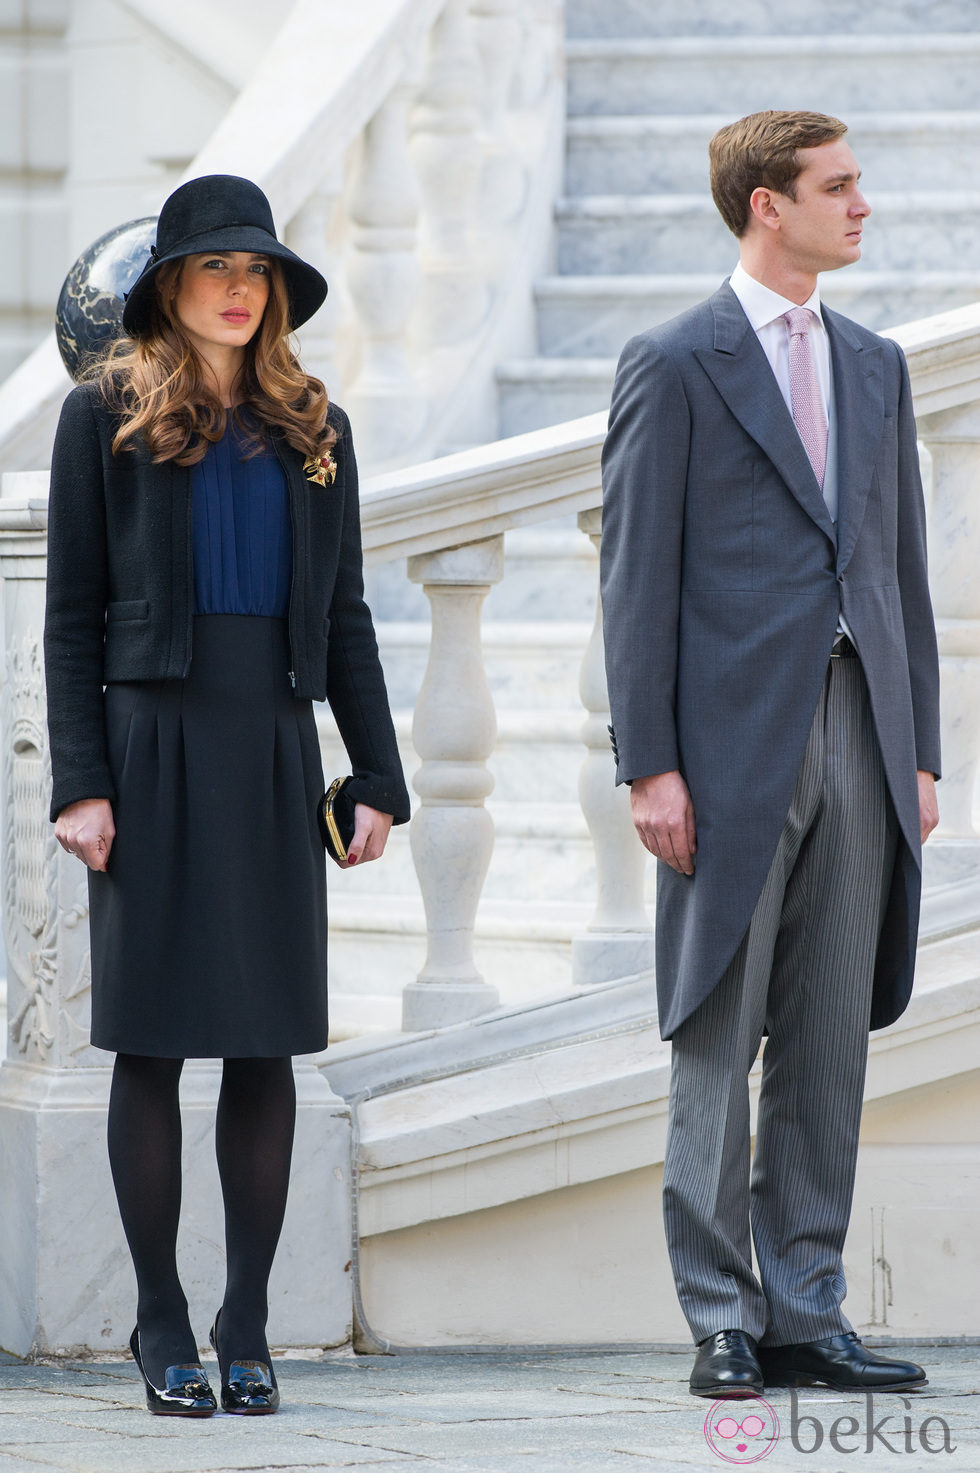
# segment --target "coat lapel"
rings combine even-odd
[[[836,543],[835,529],[798,432],[780,392],[766,355],[733,291],[726,282],[710,300],[715,322],[714,349],[695,349],[695,354],[735,417],[771,461],[803,508],[832,542]]]
[[[881,347],[863,342],[847,319],[824,308],[824,318],[830,343],[837,428],[838,462],[838,575],[843,573],[851,557],[862,523],[884,424]]]

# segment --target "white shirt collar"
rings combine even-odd
[[[745,312],[753,329],[757,332],[789,311],[801,305],[784,298],[749,275],[739,262],[732,272],[729,283]],[[811,296],[803,305],[814,313],[821,328],[824,328],[819,295],[819,284],[817,284]]]

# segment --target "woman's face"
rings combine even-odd
[[[233,251],[195,254],[185,258],[173,304],[175,314],[194,345],[205,352],[212,347],[244,348],[259,328],[270,292],[270,264],[267,256]]]

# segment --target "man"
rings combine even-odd
[[[837,1388],[900,1389],[925,1383],[921,1367],[870,1353],[844,1318],[841,1257],[852,1197],[869,1028],[890,1024],[906,1007],[912,983],[920,893],[921,843],[937,823],[938,660],[926,575],[924,516],[908,373],[899,347],[820,305],[817,274],[857,261],[868,208],[842,122],[816,113],[763,112],[723,128],[710,143],[712,195],[740,244],[740,264],[712,298],[627,344],[619,364],[603,461],[602,595],[617,780],[630,783],[634,824],[658,864],[657,972],[662,1034],[672,1040],[672,1079],[664,1187],[665,1224],[677,1291],[698,1347],[690,1391],[708,1397],[758,1395],[764,1386],[824,1383]],[[752,1171],[747,1074],[767,1033]]]

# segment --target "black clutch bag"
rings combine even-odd
[[[333,780],[319,803],[317,809],[317,818],[321,836],[326,850],[336,861],[346,863],[349,846],[353,839],[355,828],[355,804],[346,788],[353,779],[349,776]]]

